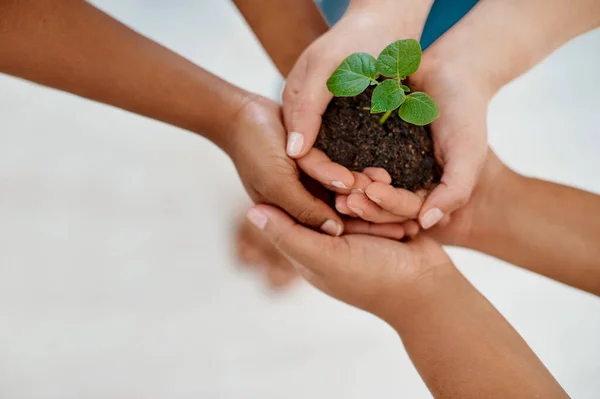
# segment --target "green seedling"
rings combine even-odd
[[[393,111],[397,109],[400,118],[409,123],[421,126],[431,123],[439,117],[439,109],[430,96],[422,92],[411,92],[410,88],[402,83],[406,78],[417,71],[421,61],[422,51],[419,42],[413,39],[397,40],[385,48],[376,59],[368,53],[355,53],[347,57],[334,72],[327,82],[328,89],[335,97],[352,97],[361,93],[368,87],[374,85],[376,86],[372,94],[371,113],[384,113],[379,122],[381,124],[385,123]],[[382,76],[387,79],[378,80]]]

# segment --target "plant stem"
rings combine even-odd
[[[383,125],[389,117],[393,111],[394,110],[389,110],[391,111],[388,111],[380,118],[379,123],[381,125]]]

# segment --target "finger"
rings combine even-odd
[[[346,225],[345,234],[364,234],[388,238],[396,240],[400,240],[404,238],[406,234],[402,223],[381,223],[383,224],[373,223],[358,219],[346,221]]]
[[[445,165],[441,181],[428,196],[419,214],[420,225],[425,229],[429,229],[439,222],[444,216],[449,214],[467,204],[478,178],[479,172],[479,164],[471,162],[466,158],[459,157],[454,158]]]
[[[309,71],[306,61],[302,59],[293,69],[288,76],[282,97],[284,116],[284,120],[288,134],[287,152],[290,157],[297,158],[305,156],[312,147],[318,134],[321,123],[321,118],[333,96],[327,89],[326,82],[332,71],[323,68],[319,68]]]
[[[347,204],[347,200],[348,196],[346,195],[337,195],[336,197],[335,204],[336,210],[341,214],[356,218],[358,215],[351,210],[348,206]]]
[[[403,223],[403,225],[402,225],[404,229],[405,235],[410,238],[414,238],[419,232],[420,231],[420,227],[418,223],[417,222],[413,220],[409,220],[409,221]]]
[[[247,212],[247,219],[264,233],[269,240],[284,254],[294,261],[318,274],[337,260],[343,260],[343,254],[337,252],[335,257],[329,256],[333,247],[333,240],[342,240],[341,238],[326,236],[296,223],[291,217],[275,207],[264,205],[256,205]]]
[[[357,193],[353,193],[348,196],[347,201],[347,207],[361,218],[368,221],[376,223],[392,223],[405,221],[406,217],[393,214],[383,209],[369,199],[365,194]]]
[[[364,192],[364,190],[368,185],[372,183],[372,180],[364,174],[357,172],[351,172],[354,178],[354,183],[352,187],[347,189],[335,187],[331,185],[321,184],[325,187],[330,191],[334,192],[338,194],[347,195],[355,192],[360,193]]]
[[[331,161],[326,154],[319,150],[313,148],[307,155],[297,160],[298,166],[309,176],[324,185],[332,187],[336,189],[347,190],[352,188],[355,182],[352,172],[340,165]]]
[[[270,198],[272,203],[284,210],[302,224],[320,229],[324,232],[330,235],[337,236],[341,235],[343,228],[343,223],[339,215],[324,202],[318,199],[308,192],[299,180],[293,180],[284,187],[277,186],[267,191],[266,198]]]
[[[354,184],[351,191],[353,193],[364,193],[364,190],[365,192],[367,186],[371,184],[373,181],[366,174],[357,172],[352,172],[354,179]]]
[[[293,268],[285,269],[277,267],[273,267],[268,269],[267,274],[267,279],[270,287],[274,289],[281,289],[287,286],[295,280],[298,276],[298,274]]]
[[[417,195],[407,190],[395,188],[387,184],[375,182],[368,186],[365,193],[369,199],[378,205],[383,209],[393,214],[406,218],[415,219],[418,215],[424,201]]]
[[[392,179],[388,172],[385,169],[381,168],[370,167],[364,169],[362,172],[375,182],[378,182],[386,184],[392,184]]]

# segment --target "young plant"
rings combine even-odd
[[[354,53],[344,60],[327,81],[327,87],[332,94],[337,97],[352,97],[361,93],[369,86],[376,85],[372,95],[371,113],[384,113],[380,120],[380,124],[384,123],[395,109],[399,108],[398,113],[401,119],[412,124],[422,126],[432,122],[439,117],[439,109],[430,96],[422,92],[416,92],[410,93],[410,88],[402,83],[406,78],[417,71],[421,61],[422,52],[419,42],[413,39],[397,40],[385,48],[376,59],[368,53]],[[388,78],[378,82],[380,76]]]

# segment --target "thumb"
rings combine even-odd
[[[318,135],[322,116],[333,96],[327,89],[326,82],[328,74],[321,71],[309,71],[305,64],[303,69],[300,65],[291,72],[286,84],[282,97],[284,118],[285,125],[288,133],[287,152],[290,157],[299,158],[305,155],[312,147]]]
[[[480,170],[480,163],[467,160],[465,157],[454,158],[445,165],[443,175],[440,183],[427,197],[419,213],[419,219],[421,226],[425,229],[429,229],[440,221],[445,216],[466,205],[469,199],[478,179]]]
[[[298,180],[294,180],[284,188],[280,186],[276,186],[265,196],[271,200],[269,202],[277,206],[282,209],[302,224],[320,229],[327,234],[334,236],[339,236],[343,231],[343,223],[339,215],[324,202],[320,199],[312,195],[302,183]]]
[[[292,260],[304,266],[314,273],[321,274],[323,267],[327,265],[327,257],[323,256],[331,251],[328,248],[336,238],[321,234],[301,225],[297,224],[293,219],[282,211],[272,206],[264,205],[256,205],[247,212],[247,219],[260,230],[264,232],[266,236],[281,252]]]

